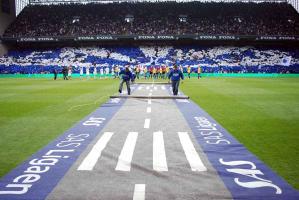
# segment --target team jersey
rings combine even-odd
[[[166,67],[166,73],[170,72],[169,71],[169,67]]]
[[[162,67],[162,73],[165,73],[166,69],[165,67]]]
[[[105,69],[106,74],[109,74],[109,68],[107,66]]]
[[[132,81],[133,77],[133,73],[132,75],[131,71],[122,70],[120,73],[121,76],[122,74],[122,79],[126,81],[129,81],[131,79]]]
[[[172,81],[179,81],[181,77],[182,81],[184,78],[184,76],[181,70],[176,69],[175,71],[175,69],[171,71],[168,77],[170,80],[170,77]]]

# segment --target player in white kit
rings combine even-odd
[[[114,64],[111,69],[111,77],[114,77],[115,79],[115,75],[114,66]]]
[[[104,75],[104,71],[102,65],[100,68],[100,80]]]
[[[108,66],[105,68],[105,78],[108,77],[109,77],[109,70],[110,70]]]
[[[88,64],[86,67],[86,76],[88,80],[90,77],[90,73],[89,69],[90,71],[90,66]]]
[[[80,67],[80,78],[82,81],[83,75],[83,69],[84,69],[82,65],[80,63],[79,69]]]
[[[71,80],[72,72],[72,68],[71,64],[68,68],[68,79]]]
[[[94,79],[98,78],[97,77],[97,67],[95,63],[94,65],[94,72],[93,70]]]

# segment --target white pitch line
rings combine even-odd
[[[187,132],[178,132],[178,134],[180,141],[185,153],[187,160],[188,160],[192,171],[207,171],[207,169],[204,165],[197,152],[196,151],[194,146]]]
[[[135,184],[133,199],[134,200],[144,200],[145,198],[145,186],[147,185],[143,184]]]
[[[154,132],[153,135],[153,169],[156,171],[168,171],[166,156],[164,143],[163,132],[161,131],[158,132]]]
[[[88,171],[92,170],[100,157],[103,150],[104,149],[111,138],[113,134],[113,132],[105,132],[93,147],[91,151],[89,153],[85,158],[77,170],[84,170]]]
[[[149,106],[150,105],[151,105],[152,102],[150,98],[148,101]]]
[[[147,128],[147,130],[150,126],[150,119],[145,119],[144,128]]]
[[[151,107],[147,107],[147,113],[151,113]]]
[[[122,150],[118,159],[118,162],[116,167],[115,170],[120,171],[130,171],[131,167],[131,163],[135,147],[138,135],[138,132],[129,132]]]

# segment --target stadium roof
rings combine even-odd
[[[34,5],[44,5],[63,4],[83,4],[96,3],[100,3],[127,2],[133,2],[131,3],[138,2],[157,2],[155,3],[162,2],[168,2],[172,1],[181,2],[191,2],[195,1],[204,2],[220,2],[224,3],[239,2],[248,2],[246,3],[252,2],[256,3],[267,2],[288,3],[292,5],[297,11],[299,14],[299,0],[18,0],[21,1],[29,1],[29,4]],[[24,9],[22,7],[20,10]]]
[[[168,2],[172,1],[181,2],[191,2],[195,1],[204,2],[228,2],[226,3],[235,2],[253,2],[257,3],[266,2],[287,2],[287,0],[29,0],[30,4],[63,4],[74,3],[78,4],[95,3],[101,3],[120,2]]]

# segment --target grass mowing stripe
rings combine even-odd
[[[195,79],[187,80],[182,84],[181,88],[186,95],[190,96],[192,100],[196,102],[251,151],[256,155],[294,187],[299,190],[299,144],[298,146],[299,138],[299,78],[204,78],[199,80]]]

